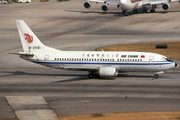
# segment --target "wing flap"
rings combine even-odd
[[[33,58],[34,54],[33,53],[21,52],[17,53],[7,53],[10,54],[21,55],[28,56],[32,56]]]

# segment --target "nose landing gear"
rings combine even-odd
[[[160,72],[155,72],[154,77],[156,79],[158,79],[160,73],[161,74],[165,73],[165,71],[164,71],[158,71]]]
[[[156,79],[158,79],[159,75],[157,74],[155,74],[154,77]]]

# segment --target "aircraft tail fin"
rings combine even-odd
[[[23,20],[16,20],[16,22],[20,38],[23,49],[23,52],[43,52],[47,51],[50,52],[61,51],[44,45],[33,32]]]
[[[32,31],[23,20],[16,20],[16,22],[20,38],[23,49],[23,52],[29,52],[42,51],[44,46],[34,33]]]

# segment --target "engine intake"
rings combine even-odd
[[[116,68],[112,67],[101,67],[99,71],[99,72],[100,77],[114,77],[118,75],[118,70]]]
[[[166,10],[170,8],[170,5],[166,3],[162,5],[162,7],[165,11]]]
[[[84,7],[88,9],[89,7],[90,9],[92,5],[91,4],[91,3],[88,1],[84,3]]]
[[[101,9],[106,12],[107,11],[109,10],[109,6],[105,4],[103,5],[102,5]]]

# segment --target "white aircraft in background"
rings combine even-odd
[[[153,13],[155,12],[155,8],[156,9],[158,4],[162,4],[162,8],[165,10],[168,10],[166,9],[170,8],[170,1],[179,1],[180,3],[180,0],[121,0],[117,1],[103,0],[88,0],[88,1],[84,3],[84,7],[87,8],[91,8],[92,5],[91,2],[95,2],[97,3],[101,2],[105,4],[100,8],[104,11],[108,11],[109,10],[109,6],[108,6],[109,4],[116,5],[119,9],[120,7],[122,11],[124,15],[124,16],[128,16],[128,10],[133,10],[133,13],[144,12],[142,13],[147,13],[147,12],[150,8],[150,12]]]
[[[166,57],[162,55],[154,53],[142,52],[116,52],[94,51],[63,51],[48,47],[41,43],[41,42],[37,37],[31,30],[24,21],[20,20],[17,20],[16,22],[19,34],[23,49],[23,52],[16,53],[16,54],[20,55],[21,58],[27,60],[31,62],[58,69],[71,70],[85,71],[89,71],[89,73],[88,77],[90,78],[94,78],[95,76],[106,77],[113,77],[117,76],[119,72],[143,72],[147,71],[151,72],[155,72],[154,78],[158,78],[158,74],[162,73],[166,70],[176,67],[177,65],[176,63],[170,60]]]

